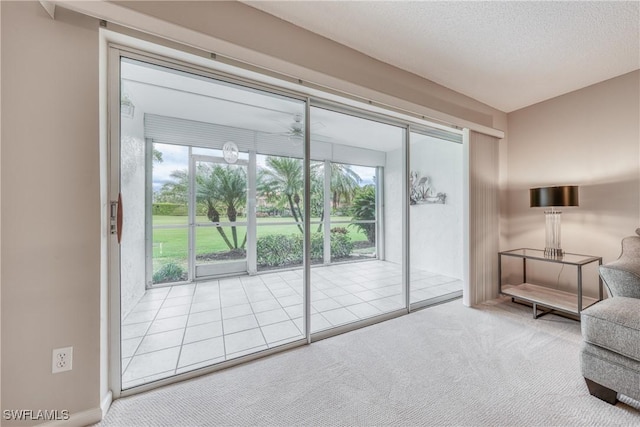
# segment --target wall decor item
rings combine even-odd
[[[418,171],[410,171],[410,205],[423,204],[445,204],[447,195],[441,192],[437,193],[431,184],[429,176],[420,176]]]

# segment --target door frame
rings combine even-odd
[[[120,165],[121,123],[120,116],[121,70],[120,66],[122,58],[136,60],[189,73],[251,88],[301,101],[305,106],[305,122],[308,124],[310,97],[289,90],[222,73],[189,63],[114,43],[108,43],[107,48],[106,87],[106,109],[107,157],[106,161],[107,199],[105,203],[109,219],[108,229],[104,231],[107,237],[108,301],[108,346],[106,363],[108,367],[107,380],[113,399],[128,396],[187,379],[214,372],[310,343],[310,269],[306,268],[307,274],[303,287],[304,295],[303,338],[296,341],[201,368],[123,390],[122,385],[121,332],[122,320],[121,297],[121,250],[117,235],[117,212],[119,207],[126,206],[126,201],[119,203],[120,183]],[[250,150],[249,172],[255,176],[256,153]],[[310,139],[308,127],[305,136],[303,158],[308,159]],[[304,245],[305,261],[308,263],[309,241]],[[304,211],[309,212],[309,197],[304,197]],[[255,193],[249,201],[255,209]],[[308,180],[304,180],[307,186],[305,190],[308,195]],[[305,170],[308,175],[308,160]],[[149,262],[145,260],[145,271]],[[308,220],[304,226],[310,226]],[[150,218],[147,214],[147,223]]]
[[[200,279],[213,278],[229,275],[233,275],[246,274],[249,270],[249,249],[246,250],[246,255],[244,261],[234,261],[224,262],[220,264],[206,264],[199,266],[196,261],[196,246],[197,234],[196,230],[200,227],[205,228],[212,228],[216,225],[208,225],[198,224],[196,220],[197,194],[196,172],[198,162],[205,162],[224,165],[241,166],[245,168],[247,179],[246,192],[247,196],[247,213],[249,209],[248,203],[249,199],[250,187],[255,187],[255,183],[252,184],[249,179],[249,173],[250,161],[239,159],[234,164],[230,164],[220,157],[198,154],[190,154],[189,163],[189,203],[188,210],[189,214],[188,218],[189,228],[189,272],[190,281],[196,281]],[[247,215],[247,221],[241,222],[217,222],[221,226],[245,226],[247,235],[247,246],[250,240],[256,240],[249,233],[249,215]],[[217,269],[217,272],[210,274],[198,274],[199,269],[206,271]]]
[[[310,110],[312,106],[329,107],[333,110],[402,127],[405,131],[403,166],[404,171],[403,190],[403,232],[405,240],[402,251],[406,254],[408,250],[408,197],[407,190],[409,152],[407,143],[414,124],[411,120],[368,110],[363,107],[351,107],[345,104],[316,97],[312,98],[305,94],[223,73],[211,69],[128,47],[109,44],[107,55],[107,112],[108,156],[107,161],[108,203],[110,212],[118,199],[120,184],[120,70],[121,58],[128,58],[245,86],[293,98],[305,102],[304,176],[309,177],[311,156]],[[414,308],[409,303],[408,257],[404,256],[403,269],[403,291],[407,303],[405,308],[358,322],[311,334],[310,323],[311,312],[310,215],[310,182],[305,178],[304,191],[304,220],[305,238],[303,271],[304,306],[303,327],[305,338],[282,346],[249,355],[128,389],[122,391],[121,336],[120,247],[113,229],[106,230],[108,237],[109,301],[109,386],[115,398],[133,394],[226,368],[338,334],[406,314]],[[468,198],[468,180],[465,180],[464,199]],[[252,155],[254,166],[256,153]],[[383,219],[378,220],[378,229]],[[466,158],[464,169],[468,169]],[[117,221],[112,219],[111,226]],[[382,196],[379,203],[384,203]]]
[[[107,161],[109,222],[108,239],[109,311],[109,322],[108,383],[114,399],[120,397],[122,392],[121,321],[122,312],[121,308],[120,267],[120,246],[117,236],[117,220],[118,198],[120,191],[120,103],[115,100],[120,98],[120,65],[121,55],[120,50],[110,47],[108,51],[107,68],[107,134]]]

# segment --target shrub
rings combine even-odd
[[[163,265],[157,272],[153,274],[153,283],[176,282],[174,281],[186,280],[186,275],[184,269],[179,265],[173,262],[168,263]]]
[[[257,263],[262,266],[280,266],[290,263],[302,261],[302,238],[298,239],[298,235],[291,235],[289,236],[277,234],[279,235],[269,235],[261,237],[257,239]]]
[[[344,227],[335,227],[330,230],[331,232],[331,233],[348,234],[348,230]]]
[[[368,185],[359,189],[356,193],[353,200],[351,211],[353,220],[376,220],[376,200],[375,187],[372,185]],[[375,243],[375,223],[361,223],[359,224],[350,224],[350,226],[354,226],[364,232],[367,238],[370,243]]]
[[[302,262],[303,256],[303,245],[304,241],[302,233],[288,235],[271,235],[260,237],[257,241],[257,259],[258,265],[264,266],[275,267],[290,264],[298,264]],[[353,249],[353,243],[346,232],[339,231],[331,233],[330,242],[332,259],[348,257]],[[310,258],[314,260],[323,259],[324,253],[324,241],[322,233],[312,233],[311,238]]]
[[[324,242],[322,233],[312,233],[310,238],[311,243],[310,258],[317,260],[322,260],[324,256],[324,251],[323,244]]]
[[[188,210],[186,204],[170,203],[153,203],[152,207],[152,211],[153,215],[179,216],[183,216],[188,214]]]
[[[351,253],[353,249],[353,243],[350,238],[346,233],[333,233],[332,231],[330,240],[331,248],[331,259],[334,259],[348,257]]]

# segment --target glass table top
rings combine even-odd
[[[543,260],[544,261],[561,263],[566,264],[581,265],[590,263],[601,259],[601,257],[586,255],[569,253],[565,253],[561,256],[549,256],[545,255],[544,251],[539,249],[523,248],[499,252],[500,255],[510,256],[531,259]]]

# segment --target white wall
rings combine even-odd
[[[2,45],[2,161],[0,169],[2,186],[2,324],[1,409],[67,409],[73,414],[99,408],[100,342],[100,251],[101,231],[98,98],[98,21],[59,8],[54,22],[38,2],[0,2],[2,13],[1,41]],[[73,346],[73,371],[51,374],[52,348]]]
[[[120,181],[124,216],[123,221],[122,239],[120,247],[121,255],[121,270],[125,273],[121,275],[121,315],[123,319],[131,310],[144,294],[146,285],[145,208],[146,177],[145,169],[144,111],[135,110],[133,118],[121,116],[121,162]]]
[[[384,260],[398,264],[402,263],[402,249],[404,242],[402,230],[402,207],[403,203],[402,184],[406,177],[402,172],[402,164],[404,160],[402,149],[387,152],[384,173],[384,204],[383,208],[384,216]]]
[[[355,93],[349,84],[355,84],[379,92],[373,99],[379,99],[381,94],[389,95],[457,117],[487,126],[507,125],[502,120],[505,114],[482,103],[409,72],[381,62],[347,47],[239,2],[192,2],[187,9],[180,1],[120,2],[117,6],[141,13],[145,16],[194,30],[200,35],[210,36],[223,43],[209,41],[204,37],[195,37],[190,44],[206,50],[246,61],[251,64],[261,64],[271,70],[282,71],[288,75],[321,84],[350,93]],[[286,70],[280,70],[279,59],[289,64]],[[171,37],[179,41],[181,36],[176,32]],[[117,10],[113,15],[124,16],[123,12]],[[157,26],[149,20],[149,28]],[[230,48],[225,42],[232,43],[235,48]],[[143,25],[139,17],[136,24]],[[367,99],[368,95],[359,94]]]
[[[419,204],[410,206],[410,264],[412,270],[417,269],[462,279],[462,258],[463,169],[462,144],[445,141],[412,133],[410,151],[410,170],[419,172],[419,176],[429,176],[431,185],[435,192],[441,192],[447,195],[445,204]]]
[[[447,193],[447,204],[431,204],[413,205],[409,207],[410,223],[410,254],[411,270],[419,269],[462,279],[462,231],[463,195],[462,191],[463,169],[462,145],[439,140],[429,137],[422,137],[411,140],[410,168],[430,177],[435,191]],[[401,229],[402,207],[402,180],[407,179],[402,173],[402,153],[400,149],[387,153],[384,182],[385,202],[384,210],[385,224],[385,257],[388,262],[402,263],[402,236]]]

